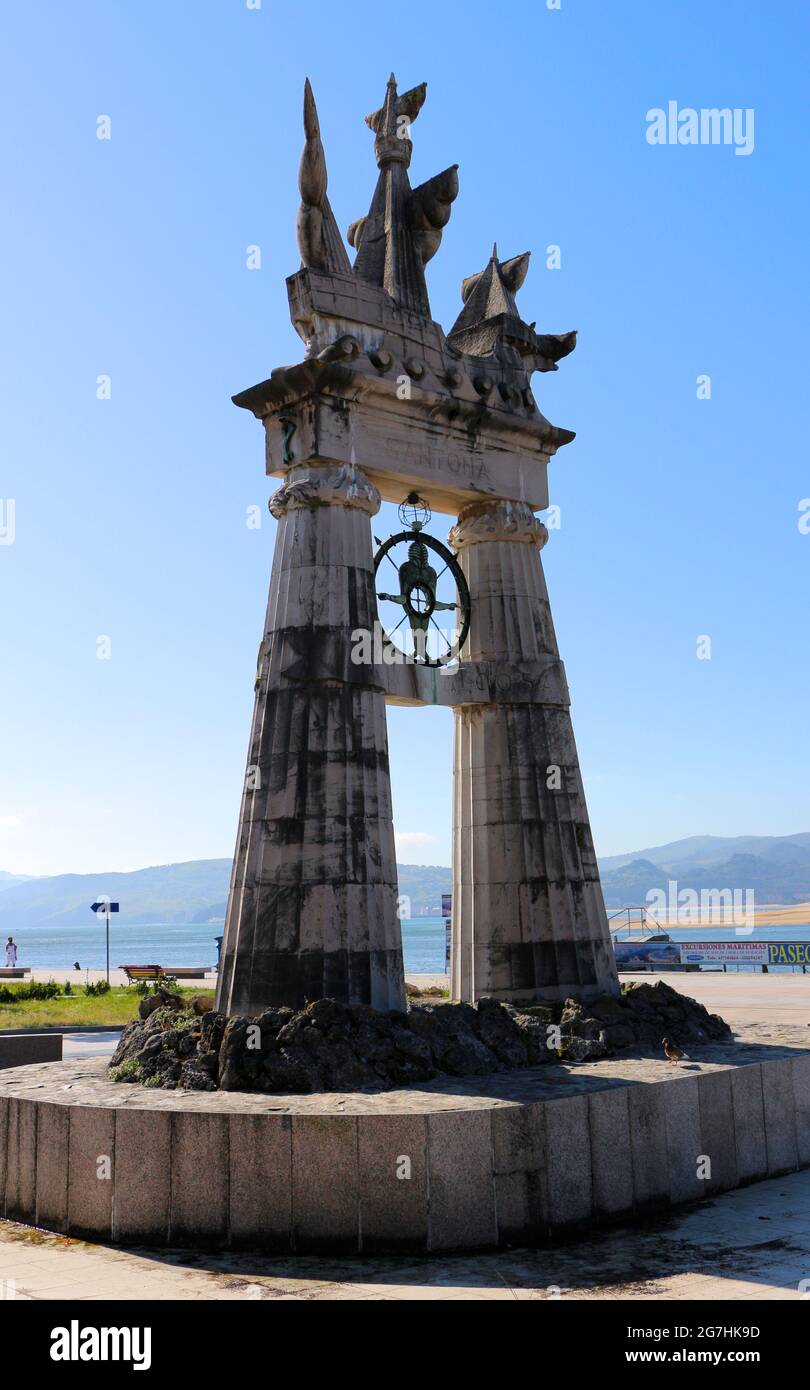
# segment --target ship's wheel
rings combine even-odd
[[[385,643],[391,658],[431,666],[441,666],[457,660],[470,627],[470,599],[467,581],[453,552],[423,530],[431,515],[427,502],[412,492],[399,507],[400,520],[410,528],[392,536],[378,547],[374,560],[379,615]]]

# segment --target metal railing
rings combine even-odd
[[[623,908],[607,915],[611,937],[631,940],[637,936],[639,940],[645,940],[665,932],[665,929],[646,905]],[[626,919],[615,927],[609,925],[618,918]],[[627,933],[623,938],[621,933]]]

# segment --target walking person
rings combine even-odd
[[[17,962],[17,947],[12,936],[9,936],[5,949],[6,967],[15,967]]]

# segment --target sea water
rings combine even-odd
[[[110,965],[157,964],[164,966],[213,966],[217,959],[216,937],[223,935],[223,923],[118,925],[112,916],[110,926]],[[97,970],[105,967],[105,927],[103,922],[84,926],[26,928],[13,933],[18,949],[18,965],[40,970],[46,968],[71,969],[77,960],[81,968]],[[443,973],[445,966],[445,927],[443,919],[438,917],[402,921],[405,968],[408,973]],[[0,963],[5,964],[2,940],[0,944]]]
[[[115,967],[125,964],[159,964],[165,966],[212,966],[217,960],[216,937],[222,934],[223,926],[218,923],[118,925],[113,917],[110,929],[110,964]],[[18,965],[39,969],[50,968],[68,969],[77,961],[82,969],[103,969],[105,964],[105,925],[91,925],[24,929],[14,935],[18,948]],[[409,974],[422,973],[441,974],[445,968],[445,922],[438,916],[403,920],[402,927],[405,970]],[[810,940],[810,924],[803,925],[759,927],[745,934],[729,929],[710,928],[684,929],[672,928],[668,933],[674,941],[777,940]],[[758,966],[728,967],[755,972]],[[790,970],[794,967],[770,967],[771,970]]]

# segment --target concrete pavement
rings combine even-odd
[[[486,1254],[416,1258],[316,1258],[114,1249],[59,1237],[0,1220],[0,1283],[7,1297],[44,1300],[349,1300],[370,1301],[695,1300],[705,1302],[807,1299],[802,1283],[810,1279],[810,1170],[750,1186],[642,1226],[621,1227],[555,1250],[516,1250]]]

